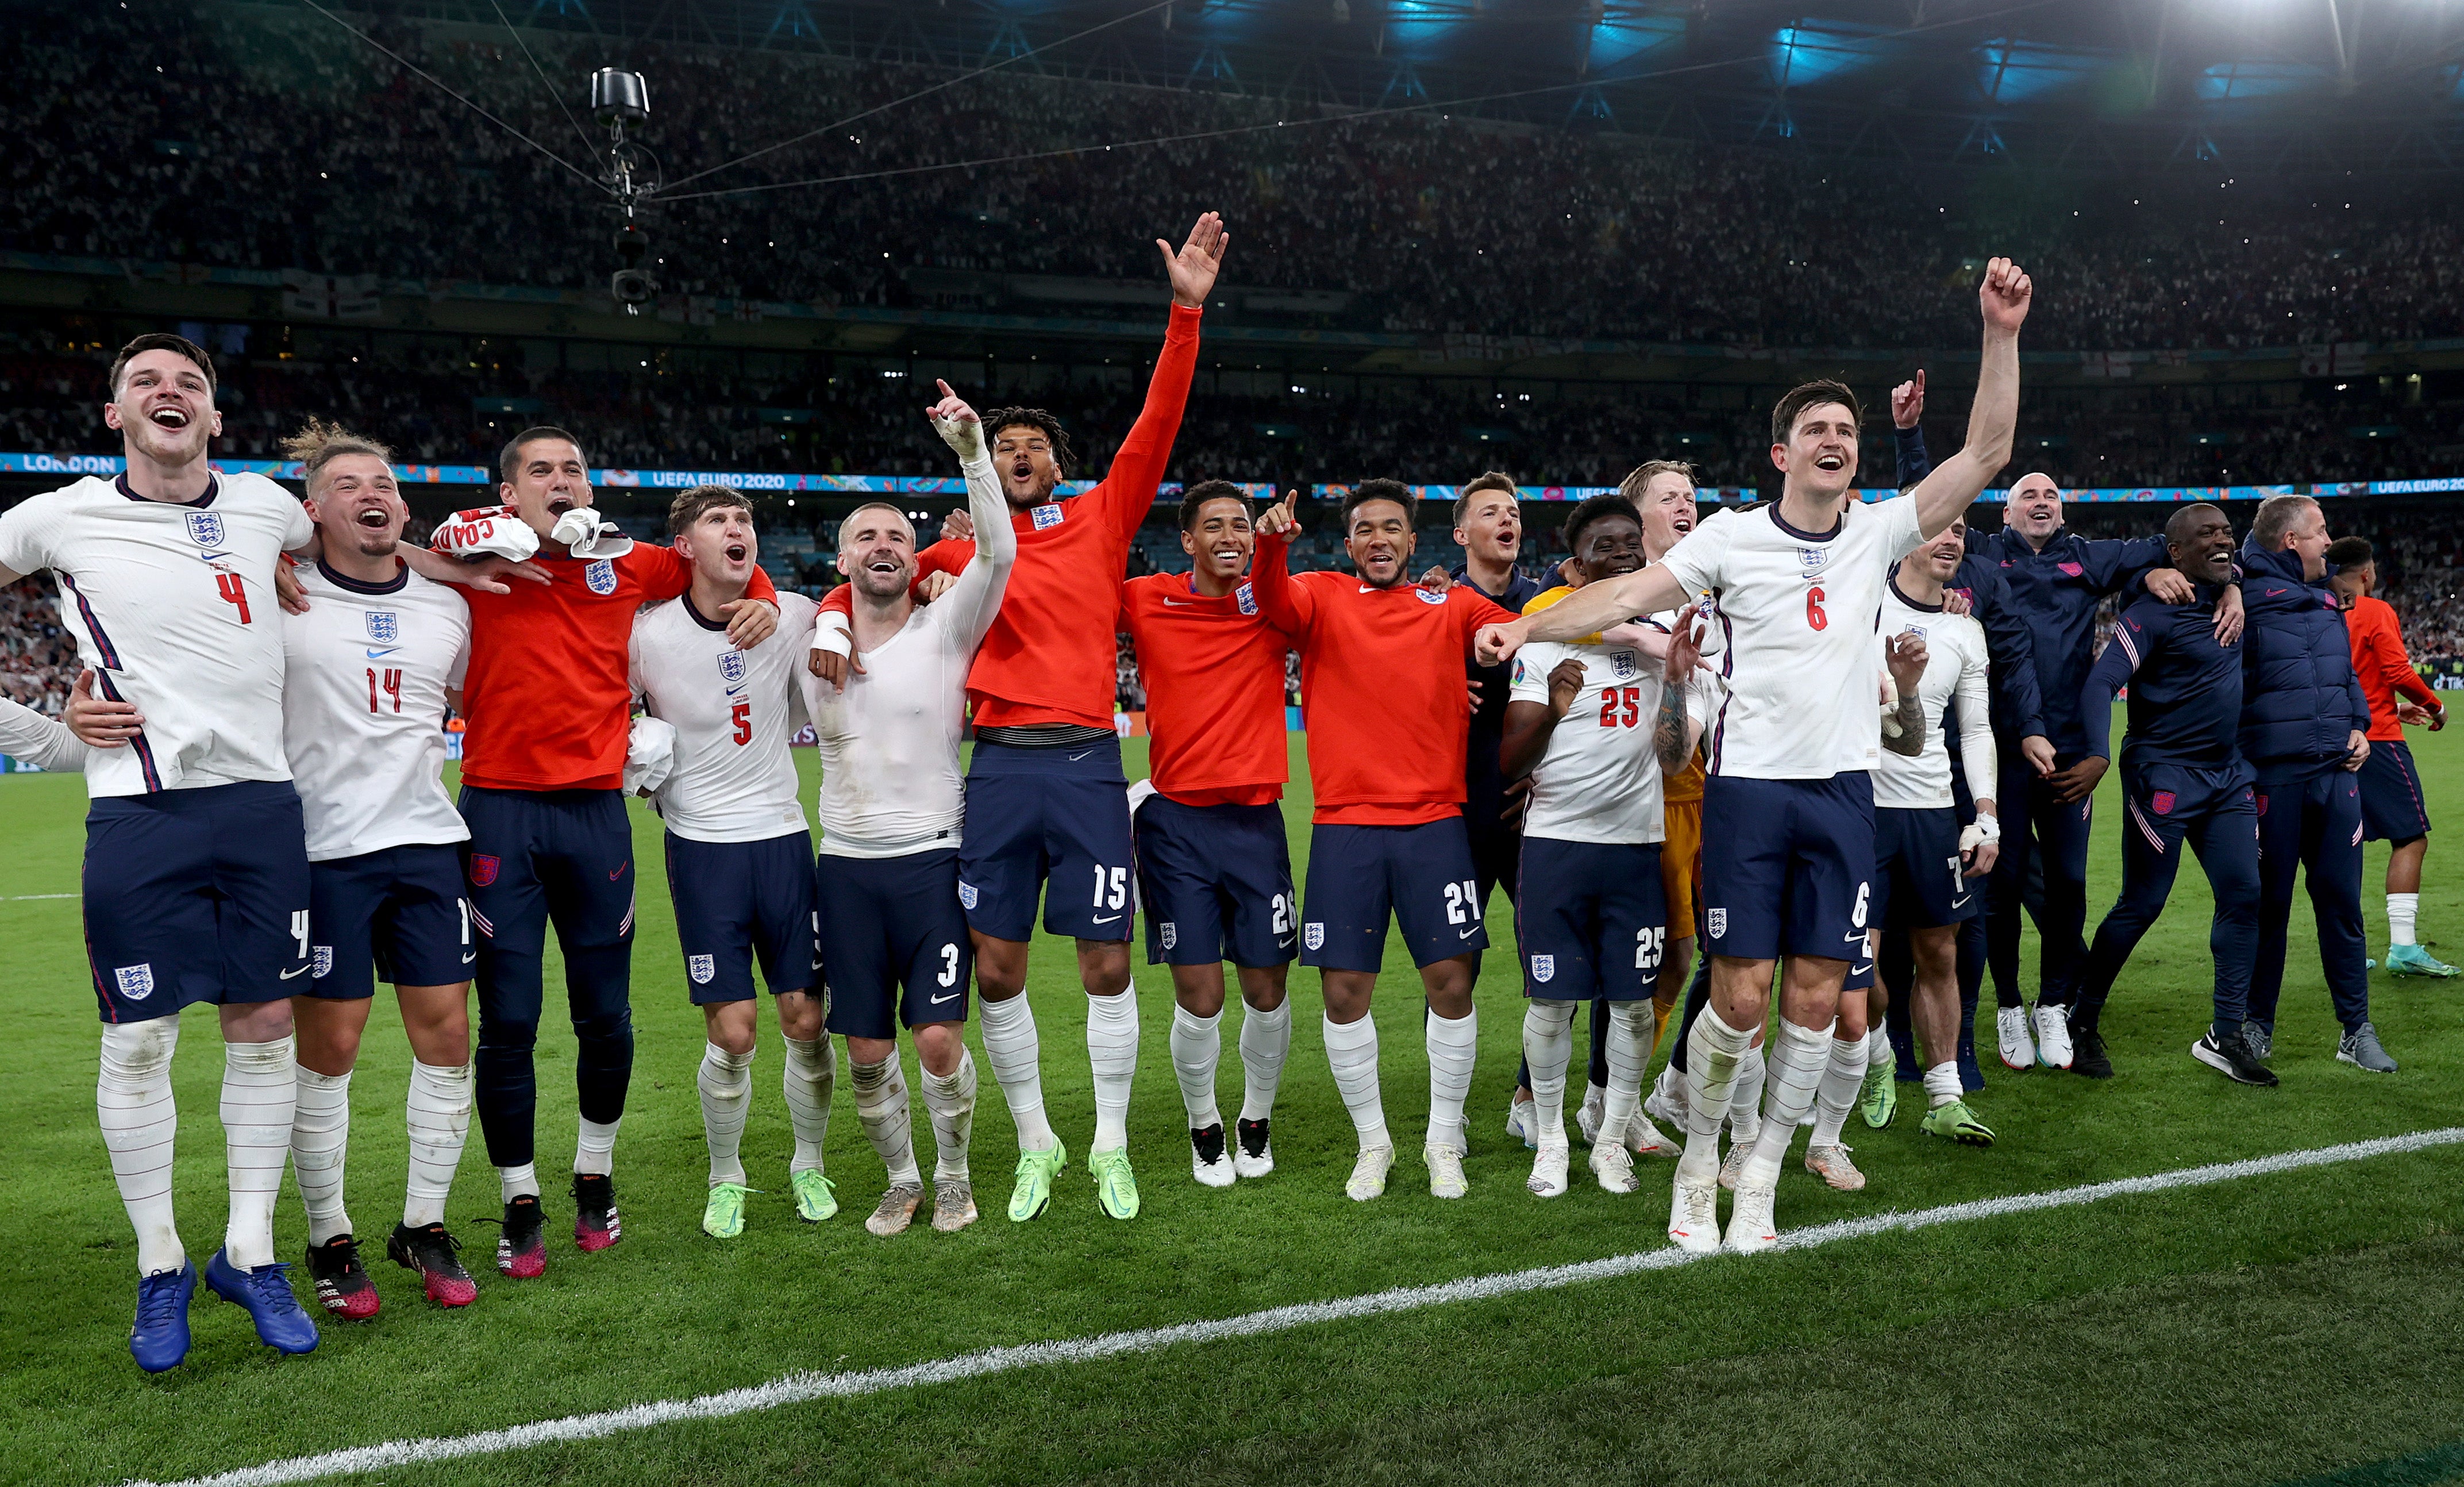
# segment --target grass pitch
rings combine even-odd
[[[2464,1474],[2464,1153],[2451,1147],[1431,1309],[370,1474],[385,1483],[1039,1481],[1912,1481],[2447,1482]],[[316,1354],[276,1361],[235,1310],[200,1294],[189,1363],[149,1379],[125,1355],[134,1255],[93,1118],[94,1019],[75,898],[77,886],[84,793],[71,777],[0,777],[11,851],[0,865],[0,1002],[15,1031],[0,1049],[0,1252],[19,1257],[0,1286],[0,1480],[64,1484],[182,1478],[338,1448],[460,1433],[754,1385],[792,1372],[899,1366],[1003,1344],[1151,1327],[1661,1246],[1667,1165],[1626,1199],[1588,1184],[1545,1204],[1523,1191],[1529,1153],[1501,1134],[1522,1010],[1506,902],[1494,903],[1466,1201],[1429,1200],[1416,1154],[1425,1088],[1417,976],[1392,946],[1378,1010],[1389,1116],[1404,1153],[1385,1200],[1345,1201],[1353,1134],[1324,1064],[1314,973],[1294,972],[1295,1035],[1276,1117],[1277,1173],[1221,1192],[1195,1186],[1165,1042],[1172,1001],[1161,969],[1138,967],[1145,1041],[1131,1124],[1145,1212],[1128,1225],[1104,1218],[1077,1164],[1044,1219],[1015,1227],[1003,1218],[1013,1131],[984,1058],[974,1163],[985,1219],[966,1233],[873,1240],[860,1226],[883,1180],[842,1087],[827,1153],[845,1210],[819,1228],[793,1219],[776,1035],[759,1049],[744,1154],[758,1195],[742,1239],[721,1246],[697,1231],[706,1170],[693,1077],[702,1045],[664,899],[657,821],[636,808],[644,893],[634,975],[639,1065],[617,1164],[626,1242],[587,1258],[561,1243],[572,1206],[551,1180],[549,1276],[517,1285],[492,1271],[495,1189],[475,1132],[449,1214],[482,1286],[478,1305],[451,1315],[427,1307],[407,1272],[376,1265],[386,1310],[368,1325],[327,1324]],[[1869,1188],[1838,1195],[1792,1164],[1780,1191],[1784,1229],[2458,1124],[2464,1094],[2464,986],[2373,978],[2373,1015],[2404,1073],[2375,1079],[2341,1064],[2307,914],[2297,905],[2273,1092],[2235,1088],[2186,1056],[2207,1015],[2206,888],[2189,871],[2106,1012],[2118,1077],[2106,1085],[1993,1063],[1976,1108],[2002,1137],[1991,1152],[1949,1147],[1918,1134],[1912,1107],[1883,1133],[1849,1126]],[[382,1235],[400,1204],[407,1046],[382,994],[357,1077],[348,1197],[363,1236]],[[220,1241],[219,1041],[209,1010],[191,1010],[178,1064],[183,1234],[200,1260]],[[1043,943],[1032,979],[1054,1124],[1079,1160],[1093,1119],[1083,1046],[1084,1006],[1065,943]],[[540,1043],[542,1172],[572,1143],[571,1042],[551,1018]],[[2434,837],[2421,923],[2464,942],[2464,866]],[[2464,811],[2464,743],[2414,737],[2435,820]],[[2100,915],[2119,885],[2110,777],[2090,897]],[[1306,768],[1297,738],[1289,819],[1296,870],[1308,848]],[[2374,845],[2364,877],[2376,947],[2386,849]],[[296,1260],[305,1225],[287,1189],[276,1239]],[[1234,1013],[1219,1087],[1228,1108],[1240,1098]]]

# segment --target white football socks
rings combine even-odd
[[[1680,1180],[1693,1187],[1714,1182],[1720,1164],[1718,1137],[1728,1112],[1742,1060],[1748,1053],[1754,1030],[1729,1027],[1715,1008],[1705,1008],[1697,1018],[1687,1041],[1685,1145],[1680,1161]]]
[[[1870,1029],[1865,1040],[1866,1060],[1869,1067],[1895,1064],[1896,1057],[1889,1042],[1885,1027],[1879,1023]]]
[[[1621,1144],[1640,1102],[1643,1072],[1649,1066],[1658,1023],[1648,1001],[1617,1001],[1609,1004],[1610,1027],[1606,1050],[1610,1078],[1603,1097],[1602,1115],[1596,1144]]]
[[[1424,1019],[1424,1036],[1429,1065],[1430,1103],[1428,1144],[1449,1146],[1460,1154],[1468,1151],[1464,1112],[1477,1054],[1478,1015],[1476,1007],[1460,1019],[1446,1019],[1430,1010]]]
[[[224,1247],[231,1264],[246,1270],[274,1262],[273,1214],[289,1151],[296,1108],[295,1041],[288,1036],[275,1042],[226,1042],[226,1066],[219,1109],[226,1135],[231,1208]]]
[[[1565,1096],[1573,1045],[1573,1004],[1568,1001],[1534,999],[1528,1001],[1523,1027],[1523,1053],[1529,1071],[1538,1128],[1534,1134],[1535,1143],[1545,1146],[1568,1145],[1564,1118]]]
[[[992,1069],[1013,1119],[1021,1150],[1048,1150],[1058,1143],[1045,1113],[1040,1080],[1040,1043],[1033,1014],[1024,993],[1004,1000],[979,999],[979,1031]]]
[[[1869,1066],[1867,1039],[1861,1036],[1848,1039],[1833,1038],[1828,1053],[1828,1060],[1820,1076],[1815,1098],[1816,1119],[1810,1141],[1812,1145],[1832,1145],[1839,1143],[1848,1114],[1853,1110]]]
[[[1324,1019],[1323,1030],[1331,1071],[1341,1098],[1355,1125],[1361,1150],[1393,1146],[1383,1112],[1378,1075],[1378,1037],[1373,1019],[1366,1014],[1351,1024],[1337,1024],[1329,1016]]]
[[[1928,1099],[1929,1108],[1935,1108],[1963,1099],[1965,1091],[1956,1061],[1946,1061],[1925,1070],[1924,1082]]]
[[[473,1078],[470,1063],[452,1069],[430,1066],[414,1060],[405,1107],[408,1144],[408,1169],[402,1223],[413,1229],[443,1221],[445,1207],[466,1142],[473,1111]]]
[[[348,1092],[351,1075],[328,1076],[299,1064],[296,1073],[295,1114],[289,1139],[294,1173],[307,1213],[310,1246],[321,1246],[336,1236],[353,1232],[342,1201],[349,1120]]]
[[[969,1052],[962,1047],[959,1064],[949,1076],[938,1076],[922,1069],[923,1098],[936,1143],[936,1179],[970,1180],[969,1150],[979,1078]]]
[[[2419,897],[2417,893],[2389,893],[2386,896],[2391,945],[2412,945],[2415,940]]]
[[[1757,1140],[1762,1124],[1762,1105],[1768,1071],[1766,1049],[1760,1045],[1751,1045],[1740,1055],[1736,1076],[1731,1087],[1727,1118],[1731,1145],[1750,1145]]]
[[[1215,1088],[1221,1051],[1221,1012],[1202,1018],[1177,1004],[1170,1033],[1170,1055],[1191,1130],[1200,1130],[1222,1123]]]
[[[177,1017],[166,1017],[102,1027],[97,1099],[98,1116],[117,1184],[137,1239],[137,1260],[140,1276],[182,1269],[187,1259],[174,1224],[171,1179],[177,1117],[169,1072],[180,1031]]]
[[[1089,1153],[1121,1149],[1127,1144],[1126,1119],[1136,1066],[1140,1023],[1134,985],[1110,997],[1089,994],[1087,1041],[1095,1106],[1095,1124]]]
[[[786,1049],[782,1082],[795,1145],[789,1172],[823,1169],[823,1148],[829,1122],[831,1099],[835,1082],[835,1047],[826,1035],[807,1041],[781,1036]]]
[[[579,1121],[576,1152],[573,1167],[575,1175],[612,1175],[612,1152],[622,1122],[621,1115],[617,1121],[602,1123],[583,1118]]]
[[[1739,1189],[1774,1189],[1780,1168],[1801,1120],[1813,1105],[1830,1061],[1835,1023],[1815,1031],[1780,1019],[1776,1047],[1770,1050],[1767,1103],[1762,1128],[1737,1181]]]
[[[1243,1070],[1243,1094],[1240,1119],[1246,1121],[1270,1120],[1290,1041],[1292,1010],[1288,998],[1271,1011],[1244,1006],[1239,1044]]]
[[[541,1193],[534,1163],[525,1163],[517,1165],[497,1167],[500,1188],[500,1201],[509,1204],[523,1195],[538,1197]]]
[[[867,1139],[883,1162],[891,1187],[921,1184],[913,1145],[910,1096],[899,1058],[894,1054],[876,1064],[850,1062],[859,1123]]]
[[[752,1051],[735,1054],[714,1043],[707,1043],[696,1079],[704,1123],[709,1159],[709,1182],[714,1186],[723,1183],[742,1185],[747,1181],[740,1158],[740,1143],[750,1106]]]

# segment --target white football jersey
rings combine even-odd
[[[960,846],[964,799],[958,754],[965,714],[965,686],[976,651],[997,614],[1017,549],[1015,532],[989,456],[963,465],[977,541],[975,557],[941,599],[915,607],[906,624],[879,648],[860,654],[865,672],[850,672],[843,690],[801,670],[799,678],[817,737],[823,768],[817,810],[823,854],[852,857],[888,857]]]
[[[62,722],[4,697],[0,697],[0,753],[47,771],[83,769],[90,748],[71,734]]]
[[[1793,531],[1780,520],[1778,504],[1716,512],[1663,557],[1662,566],[1691,592],[1709,591],[1725,655],[1718,667],[1727,692],[1705,741],[1709,774],[1766,779],[1820,779],[1875,768],[1880,751],[1873,636],[1890,565],[1923,541],[1914,500],[1903,496],[1867,505],[1851,501],[1830,534]]]
[[[1585,681],[1572,707],[1556,723],[1532,775],[1532,788],[1523,829],[1525,836],[1588,843],[1656,843],[1664,839],[1661,777],[1653,743],[1663,690],[1661,666],[1632,648],[1576,642],[1532,642],[1516,653],[1508,699],[1548,704],[1550,673],[1568,657],[1584,666]]]
[[[310,607],[306,614],[282,614],[284,745],[303,809],[310,861],[336,860],[404,845],[459,843],[471,834],[442,784],[448,690],[460,688],[469,659],[471,626],[467,603],[458,591],[403,568],[388,585],[366,585],[315,565],[297,570]]]
[[[1890,698],[1898,695],[1880,650],[1888,637],[1912,631],[1925,638],[1929,657],[1918,692],[1925,731],[1923,752],[1912,757],[1882,749],[1872,781],[1876,808],[1945,809],[1955,805],[1945,728],[1953,725],[1947,712],[1954,706],[1962,743],[1963,764],[1971,794],[1991,800],[1995,792],[1995,755],[1990,720],[1989,654],[1984,628],[1971,616],[1945,614],[1940,606],[1921,606],[1908,599],[1893,585],[1887,585],[1876,640],[1877,656]]]
[[[806,721],[797,680],[811,646],[817,605],[803,594],[785,589],[779,594],[780,626],[769,641],[741,651],[728,640],[724,621],[703,616],[692,606],[690,593],[649,608],[634,622],[630,645],[630,683],[650,713],[676,730],[672,768],[653,799],[670,831],[688,840],[710,842],[759,841],[807,830],[789,742]]]
[[[196,502],[171,503],[139,498],[120,479],[93,477],[32,498],[0,516],[0,566],[29,574],[49,569],[58,578],[61,621],[76,636],[83,663],[98,672],[97,695],[134,702],[146,721],[142,735],[126,747],[96,751],[85,772],[91,796],[108,797],[291,777],[283,751],[281,613],[274,585],[279,554],[306,546],[313,531],[299,499],[264,476],[218,474]]]

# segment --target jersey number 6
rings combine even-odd
[[[1827,616],[1821,606],[1825,596],[1824,590],[1819,587],[1809,588],[1806,598],[1806,617],[1809,628],[1817,632],[1827,629]]]

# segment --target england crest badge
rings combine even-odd
[[[1259,611],[1258,604],[1251,583],[1244,581],[1236,588],[1236,600],[1240,612],[1244,615],[1256,615]]]
[[[492,886],[496,880],[500,866],[500,857],[491,854],[473,854],[470,856],[468,872],[471,882],[477,887]]]
[[[695,985],[707,985],[715,978],[715,960],[712,955],[700,954],[688,956],[688,968],[691,979]]]
[[[370,643],[392,645],[400,639],[399,613],[388,610],[369,610],[364,613],[364,626]]]
[[[972,912],[978,907],[979,899],[979,892],[976,886],[961,880],[958,885],[958,897],[963,908]]]
[[[603,596],[613,594],[619,585],[612,561],[601,559],[589,562],[584,572],[585,584],[593,593]]]
[[[143,963],[135,965],[116,967],[115,978],[120,994],[129,1001],[141,1001],[149,996],[156,988],[150,963]]]
[[[1550,982],[1553,977],[1555,967],[1553,955],[1544,954],[1536,954],[1530,957],[1531,975],[1534,982],[1544,984]]]
[[[1161,949],[1168,952],[1177,946],[1177,924],[1173,921],[1158,921],[1158,937]]]
[[[718,668],[725,682],[732,687],[743,681],[747,673],[747,662],[741,651],[730,650],[717,656]]]
[[[1033,508],[1031,512],[1031,522],[1033,529],[1040,532],[1063,524],[1067,515],[1059,503],[1047,503]]]
[[[209,511],[189,511],[185,514],[187,532],[200,546],[210,548],[223,546],[226,536],[225,525],[221,514]]]
[[[313,980],[322,980],[330,975],[334,963],[333,946],[320,944],[313,946],[311,974]]]
[[[1325,936],[1325,925],[1321,922],[1309,922],[1305,925],[1305,943],[1307,948],[1312,951],[1319,949],[1323,946]]]
[[[1727,912],[1725,908],[1711,908],[1706,911],[1706,929],[1709,937],[1715,939],[1724,938],[1727,926]]]

